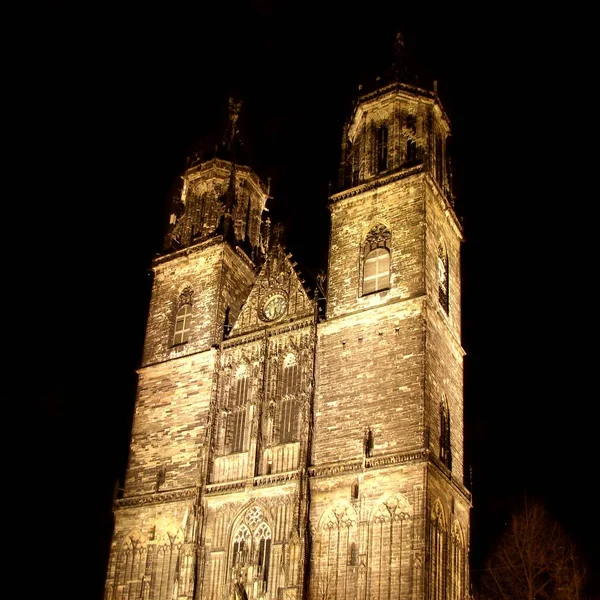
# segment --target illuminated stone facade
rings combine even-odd
[[[339,189],[330,196],[331,228],[327,277],[310,292],[265,215],[269,192],[250,169],[222,157],[195,164],[184,173],[181,200],[174,207],[163,253],[153,261],[154,279],[123,496],[115,501],[115,527],[106,582],[106,600],[346,599],[367,600],[400,599],[467,599],[470,495],[463,483],[463,353],[461,341],[460,225],[453,210],[446,156],[449,122],[436,94],[395,80],[359,98],[344,130]]]

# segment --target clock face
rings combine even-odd
[[[264,304],[262,311],[263,319],[267,321],[272,321],[279,318],[284,315],[287,309],[287,297],[282,293],[276,293],[269,297]]]

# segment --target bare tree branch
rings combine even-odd
[[[542,503],[525,498],[520,512],[513,515],[509,526],[502,536],[496,549],[486,564],[486,570],[482,578],[483,595],[492,600],[583,600],[583,591],[585,578],[585,569],[578,558],[576,548],[558,523],[547,512]]]

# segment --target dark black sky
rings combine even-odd
[[[40,252],[27,260],[35,325],[31,420],[37,469],[25,475],[37,490],[43,490],[44,546],[35,585],[62,596],[100,600],[111,529],[111,497],[114,480],[123,478],[150,285],[149,264],[161,245],[168,199],[196,143],[224,130],[228,95],[243,99],[242,134],[251,163],[263,180],[271,177],[271,212],[286,225],[288,247],[308,276],[324,265],[328,234],[327,189],[336,176],[342,126],[359,83],[369,83],[389,65],[395,32],[401,31],[422,72],[423,85],[435,78],[452,123],[457,207],[467,235],[463,250],[463,344],[467,353],[465,373],[466,458],[473,470],[472,567],[475,572],[523,493],[541,498],[581,548],[591,571],[600,571],[594,480],[597,470],[592,451],[596,409],[591,387],[594,272],[585,268],[593,189],[583,167],[586,124],[578,93],[586,83],[572,58],[572,24],[568,16],[497,6],[484,12],[446,7],[413,8],[374,1],[359,9],[347,3],[256,2],[219,4],[169,2],[160,7],[50,2],[33,7],[18,48],[23,116],[12,118],[28,148],[18,157],[28,166],[21,190],[23,237]],[[25,493],[25,505],[38,514],[40,497]]]

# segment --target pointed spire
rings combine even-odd
[[[393,60],[391,70],[393,78],[402,82],[408,82],[409,74],[409,58],[406,49],[403,34],[397,31],[394,43],[393,52]]]
[[[237,125],[242,104],[242,101],[237,101],[232,97],[230,97],[228,107],[229,122],[224,135],[222,143],[223,148],[227,151],[232,152],[234,148],[234,140],[239,132]]]

